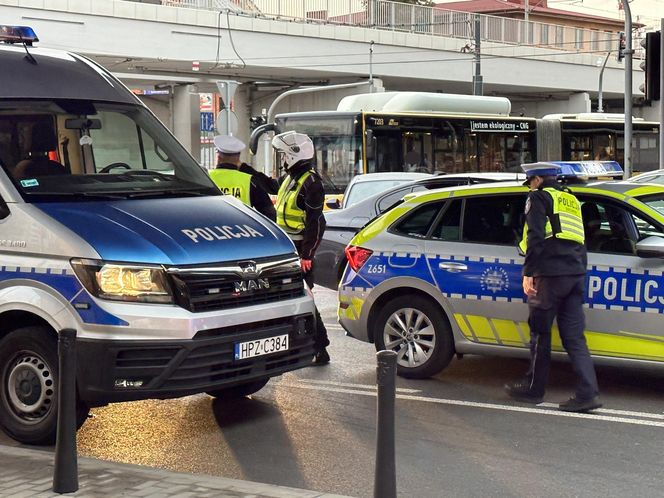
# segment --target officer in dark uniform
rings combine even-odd
[[[305,279],[310,288],[314,288],[313,275],[313,259],[326,227],[323,211],[325,196],[322,181],[314,167],[313,160],[315,153],[313,143],[307,135],[292,131],[277,135],[273,138],[272,145],[281,156],[287,173],[283,179],[277,195],[277,223],[292,239],[297,249]],[[326,328],[317,309],[316,320],[317,320],[314,364],[322,365],[331,361],[326,349],[329,344]]]
[[[240,171],[241,162],[240,155],[245,148],[245,144],[234,136],[220,135],[214,138],[214,142],[218,155],[218,162],[215,170],[210,171],[210,177],[223,193],[227,195],[232,195],[261,213],[272,221],[276,221],[276,211],[268,193],[251,174]]]
[[[542,402],[548,378],[551,355],[551,329],[556,317],[563,346],[567,352],[579,380],[575,395],[567,401],[560,403],[559,408],[565,411],[584,412],[601,407],[595,370],[588,350],[584,334],[585,320],[583,309],[587,260],[580,202],[567,190],[562,188],[557,179],[561,167],[552,163],[536,163],[521,165],[527,176],[525,184],[531,189],[526,205],[526,223],[520,249],[526,254],[523,269],[523,288],[528,300],[529,315],[531,363],[524,380],[505,385],[507,393],[516,400],[536,404]]]

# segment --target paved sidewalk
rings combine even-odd
[[[337,495],[218,477],[171,472],[142,466],[111,462],[90,458],[78,457],[79,479],[79,492],[65,495],[54,494],[51,490],[52,486],[54,454],[50,451],[0,445],[0,496],[16,498],[67,496],[82,498],[113,497],[168,498],[187,498],[204,497],[227,498],[344,498]]]

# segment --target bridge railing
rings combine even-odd
[[[226,10],[237,15],[246,15],[270,19],[278,19],[301,22],[349,25],[435,36],[459,38],[467,40],[466,50],[472,50],[474,21],[477,14],[450,10],[439,7],[422,6],[386,0],[161,0],[162,5],[194,8],[217,11]],[[614,31],[605,31],[529,21],[504,17],[479,14],[482,41],[511,45],[532,46],[568,52],[605,54],[610,51],[616,52],[618,44],[618,33]],[[637,59],[641,55],[639,39],[633,39]],[[137,0],[156,4],[160,0]]]

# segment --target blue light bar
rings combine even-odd
[[[619,163],[612,161],[580,161],[576,162],[560,161],[551,161],[551,163],[560,166],[561,170],[558,176],[561,178],[581,178],[586,179],[604,177],[623,177],[623,171]]]
[[[36,34],[32,28],[27,26],[18,26],[0,25],[0,42],[12,44],[15,43],[26,43],[26,45],[32,45],[33,42],[38,42],[39,40]]]

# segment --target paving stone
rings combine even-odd
[[[327,495],[316,492],[225,478],[178,473],[136,465],[122,464],[83,457],[78,459],[79,481],[79,492],[65,495],[77,498],[115,498],[119,497],[138,498],[333,498],[333,495]],[[53,452],[20,447],[0,445],[0,497],[25,498],[51,498],[62,496],[52,492],[53,460]]]

